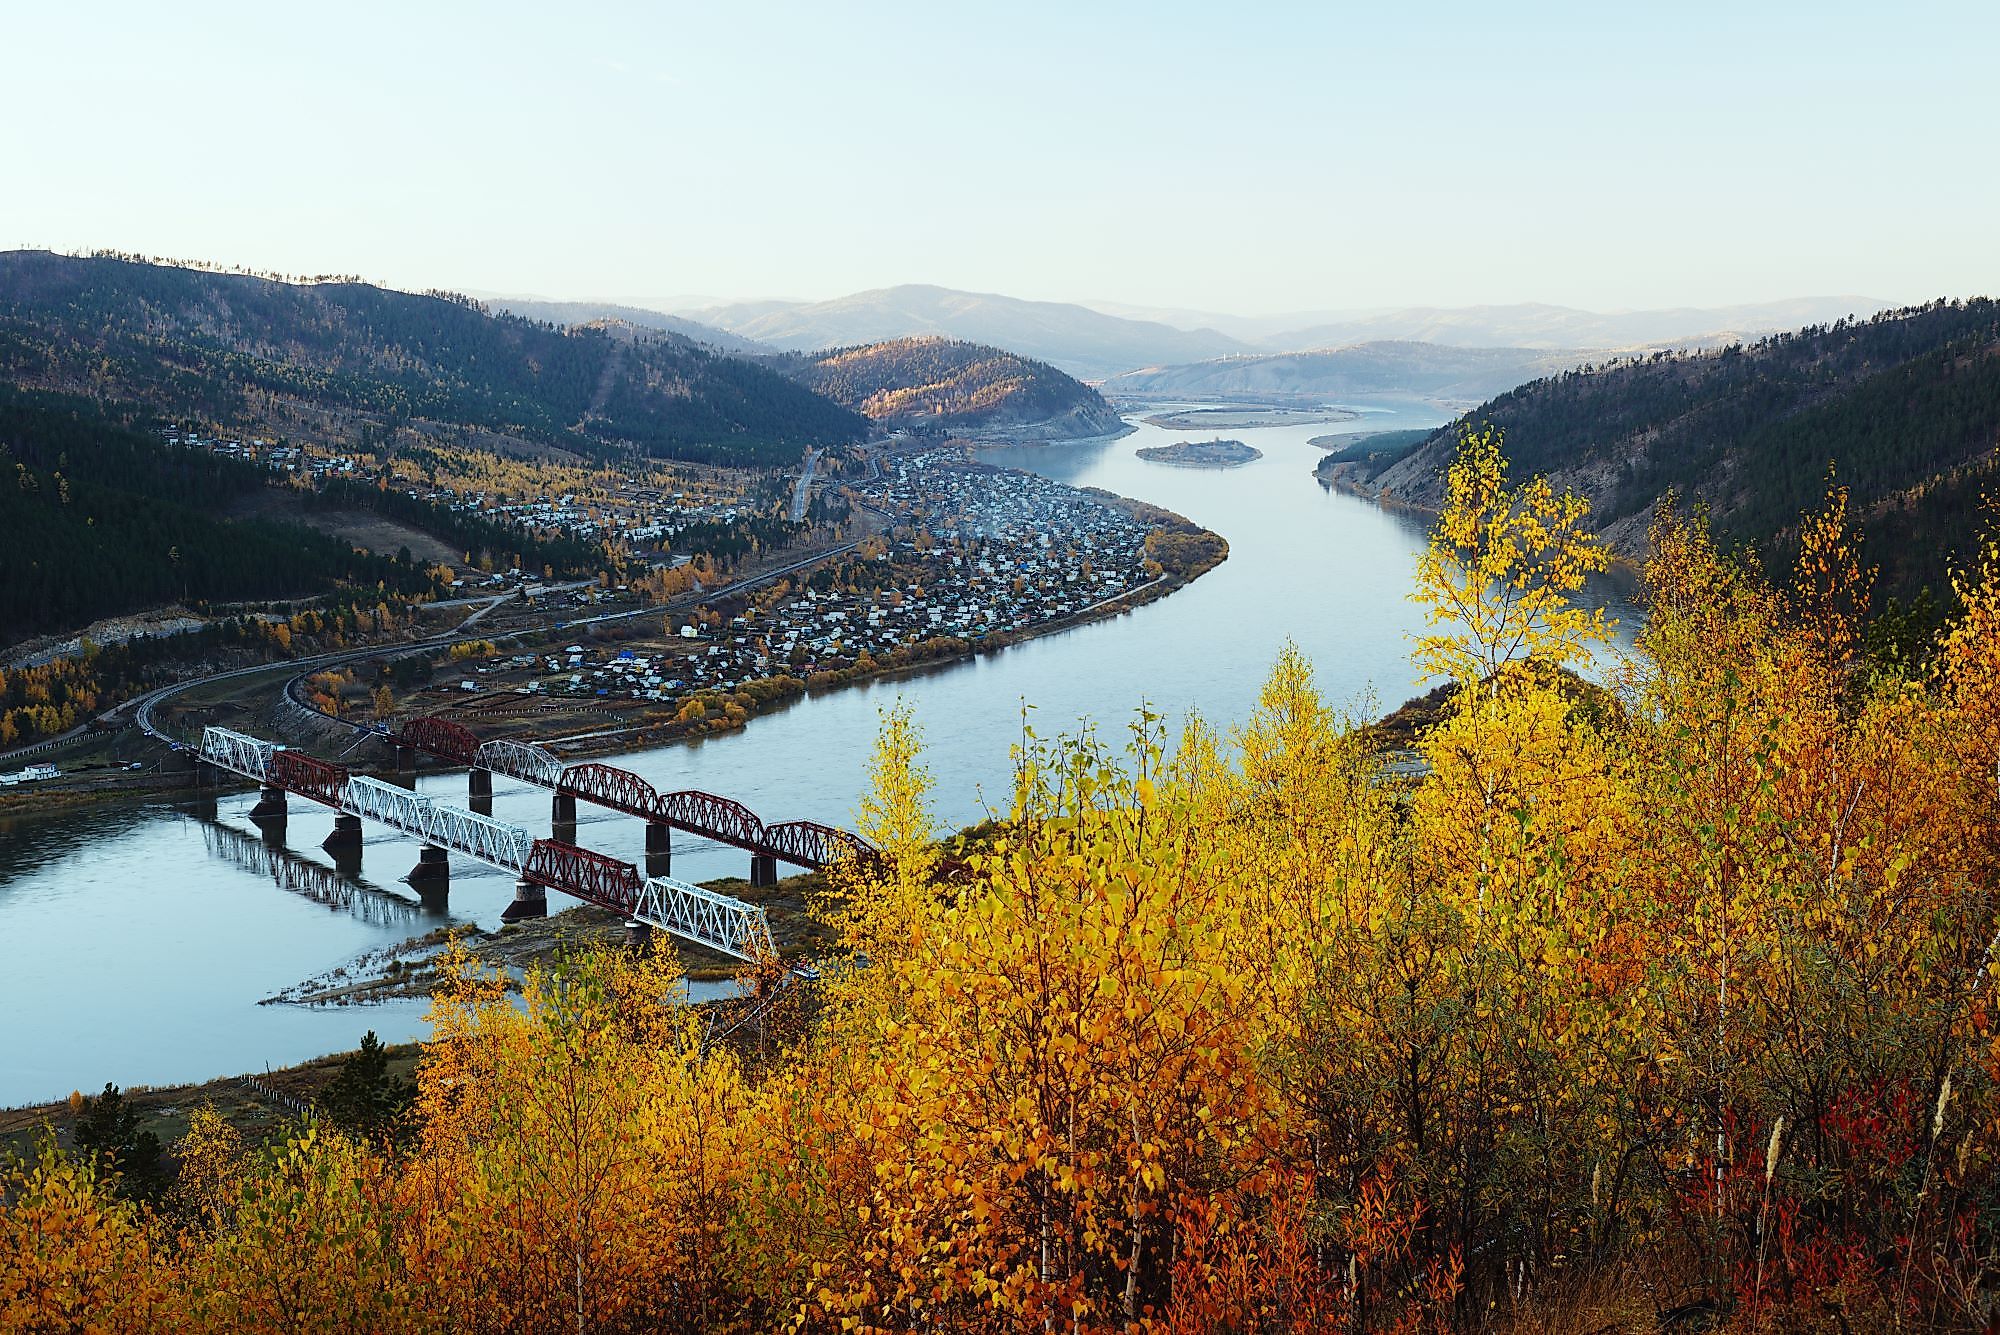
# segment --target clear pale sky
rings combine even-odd
[[[353,272],[387,284],[660,303],[681,295],[818,298],[904,281],[1050,299],[1099,299],[1240,313],[1539,300],[1604,309],[1857,293],[1899,301],[2000,291],[2000,3],[1548,4],[948,3],[104,4],[9,0],[0,29],[0,246],[105,247],[296,273]]]

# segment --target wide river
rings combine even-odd
[[[1288,639],[1308,654],[1330,700],[1371,712],[1392,707],[1416,692],[1408,641],[1421,619],[1407,597],[1424,534],[1419,523],[1323,488],[1312,475],[1316,434],[1437,425],[1445,415],[1421,401],[1361,400],[1361,422],[1226,430],[1263,451],[1262,459],[1231,470],[1182,469],[1138,459],[1139,448],[1219,433],[1139,427],[1124,438],[986,451],[986,460],[1164,505],[1224,535],[1232,546],[1229,560],[1182,591],[1128,614],[917,676],[811,696],[734,734],[619,758],[661,790],[696,787],[736,797],[768,820],[807,818],[851,826],[881,709],[903,698],[923,727],[940,823],[968,824],[1007,800],[1010,746],[1019,739],[1024,704],[1044,737],[1092,719],[1115,742],[1141,704],[1177,718],[1192,710],[1223,727],[1245,718],[1276,655]],[[245,816],[255,794],[225,795],[206,812],[184,803],[131,804],[0,825],[0,1108],[118,1085],[179,1083],[276,1066],[355,1046],[366,1028],[396,1040],[424,1033],[422,1002],[317,1010],[257,1003],[294,982],[436,926],[399,881],[416,862],[416,845],[370,828],[359,879],[340,878],[319,848],[332,815],[295,799],[284,848],[267,846]],[[512,894],[511,879],[468,862],[454,862],[449,918],[493,927]],[[579,842],[636,862],[644,855],[641,823],[582,806]],[[691,880],[746,872],[747,855],[684,837],[674,847],[674,874]],[[545,833],[550,801],[542,790],[496,785],[494,814]],[[423,777],[421,789],[463,802],[462,773]]]

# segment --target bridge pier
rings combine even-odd
[[[417,753],[414,747],[399,745],[395,748],[396,771],[399,775],[406,774],[414,774],[417,761]]]
[[[405,879],[414,886],[449,881],[449,865],[447,849],[439,846],[427,844],[421,848],[418,862]]]
[[[558,835],[568,842],[573,842],[577,820],[577,809],[575,795],[559,792],[552,796],[551,822]]]
[[[509,923],[531,918],[545,918],[548,912],[546,890],[541,886],[524,878],[517,881],[514,900],[501,912],[502,923]]]
[[[468,770],[468,796],[473,799],[485,798],[490,800],[493,794],[493,776],[490,770],[476,766]]]
[[[648,876],[671,876],[671,839],[672,827],[665,822],[649,821],[646,828],[646,871]]]
[[[363,840],[362,822],[359,816],[346,813],[336,814],[333,832],[323,841],[322,848],[337,858],[350,857],[358,861],[361,852]]]
[[[654,947],[654,929],[651,923],[636,919],[632,919],[625,922],[626,940],[627,947],[632,953],[640,955],[650,954]]]
[[[283,825],[288,813],[286,790],[266,784],[261,787],[258,801],[248,814],[253,822]]]
[[[447,850],[441,847],[427,844],[420,849],[419,861],[405,879],[417,891],[421,902],[426,910],[435,913],[445,912],[448,904],[449,884],[449,864]]]
[[[752,854],[749,884],[753,887],[766,887],[776,885],[778,878],[775,856],[768,854]]]

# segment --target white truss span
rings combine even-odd
[[[524,829],[367,776],[350,777],[341,795],[340,808],[441,847],[455,850],[518,874],[526,869],[532,839]]]
[[[231,771],[262,782],[268,782],[271,757],[280,748],[263,740],[220,727],[208,727],[204,729],[201,747],[202,758]]]
[[[764,909],[670,877],[652,877],[642,884],[633,916],[669,932],[745,960],[772,959],[776,954]]]
[[[311,791],[302,795],[521,876],[527,870],[534,841],[526,830],[367,776],[350,776],[334,795]],[[631,917],[668,932],[748,961],[776,955],[764,909],[670,877],[653,877],[642,883]],[[205,728],[199,753],[205,761],[260,782],[269,782],[273,755],[284,748],[219,726]],[[490,743],[480,749],[480,760],[499,772],[519,773],[485,759],[488,748],[507,745],[546,757],[559,774],[561,766],[539,749],[512,743]]]
[[[475,752],[474,763],[483,768],[547,788],[556,788],[565,764],[541,746],[503,739],[484,742]]]

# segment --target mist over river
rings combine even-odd
[[[1314,662],[1322,690],[1334,703],[1381,713],[1418,691],[1407,653],[1421,616],[1407,598],[1423,525],[1320,486],[1311,473],[1322,452],[1308,440],[1332,432],[1435,426],[1445,415],[1427,402],[1358,399],[1359,421],[1232,429],[1263,456],[1232,469],[1180,468],[1142,461],[1136,451],[1204,435],[1142,424],[1123,438],[982,451],[984,460],[1148,501],[1183,514],[1229,540],[1230,559],[1188,587],[1133,612],[956,665],[805,698],[732,734],[611,759],[663,789],[700,788],[740,799],[766,820],[805,818],[851,826],[881,708],[906,699],[925,731],[940,824],[968,824],[1004,802],[1024,702],[1044,737],[1093,719],[1114,743],[1141,702],[1175,720],[1194,710],[1224,728],[1245,717],[1282,643],[1294,640]],[[118,1085],[178,1083],[277,1066],[354,1046],[367,1028],[396,1041],[424,1032],[421,1001],[318,1010],[256,1004],[289,984],[448,921],[425,913],[400,880],[417,861],[417,844],[369,827],[359,879],[340,878],[318,846],[332,828],[332,813],[294,798],[284,848],[269,847],[246,818],[255,792],[223,795],[208,813],[168,803],[108,807],[0,823],[0,1107]],[[509,876],[454,858],[448,919],[493,927],[513,892]],[[579,843],[622,858],[643,860],[643,823],[579,804]],[[677,835],[672,870],[685,880],[747,874],[747,854]],[[549,795],[496,777],[494,815],[547,833]],[[463,773],[424,775],[421,790],[463,803]]]

